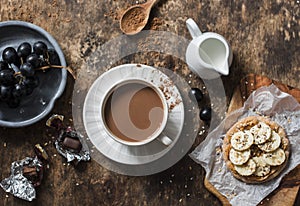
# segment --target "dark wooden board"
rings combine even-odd
[[[243,106],[243,104],[250,94],[254,91],[262,86],[267,86],[273,83],[282,91],[290,94],[296,98],[300,103],[300,90],[296,88],[283,84],[277,81],[272,80],[267,77],[253,74],[250,74],[241,80],[240,84],[236,88],[234,92],[231,100],[229,106],[227,114],[229,114],[235,110]],[[262,201],[260,205],[269,206],[279,206],[283,205],[288,206],[292,206],[294,203],[299,189],[300,171],[300,165],[292,171],[287,175],[286,175],[278,188],[266,198]],[[204,183],[205,187],[217,197],[221,201],[223,205],[230,205],[230,204],[226,197],[219,193],[209,181],[205,178]]]

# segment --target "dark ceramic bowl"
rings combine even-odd
[[[9,108],[6,103],[0,101],[0,126],[9,127],[23,127],[37,122],[50,113],[57,98],[60,97],[65,87],[67,79],[67,71],[64,69],[50,69],[45,72],[37,72],[40,82],[38,87],[34,89],[32,94],[23,98],[20,105],[16,108]],[[18,45],[25,41],[31,44],[37,41],[43,41],[47,44],[48,48],[52,48],[55,49],[59,56],[61,65],[66,67],[66,62],[62,51],[55,39],[43,29],[31,23],[20,21],[8,21],[4,22],[0,22],[0,59],[2,59],[2,52],[6,47],[11,46],[17,49]]]

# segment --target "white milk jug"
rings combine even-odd
[[[214,79],[220,77],[220,75],[229,75],[229,68],[232,62],[233,56],[232,51],[228,43],[224,37],[216,33],[212,32],[208,32],[202,33],[197,25],[194,20],[188,19],[186,22],[187,27],[193,39],[188,46],[186,52],[186,61],[191,71],[197,74],[204,79]]]

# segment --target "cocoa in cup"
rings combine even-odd
[[[102,106],[102,119],[107,133],[114,139],[119,142],[130,146],[146,144],[155,139],[160,140],[163,144],[168,145],[173,141],[171,139],[161,134],[166,124],[168,116],[168,109],[166,100],[161,90],[151,83],[141,79],[131,79],[129,80],[122,81],[113,86],[105,96]]]

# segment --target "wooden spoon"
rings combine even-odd
[[[136,34],[142,30],[144,28],[148,21],[151,9],[156,2],[158,2],[158,0],[148,0],[146,3],[132,6],[125,11],[120,19],[120,28],[124,33],[128,35],[132,35]]]

